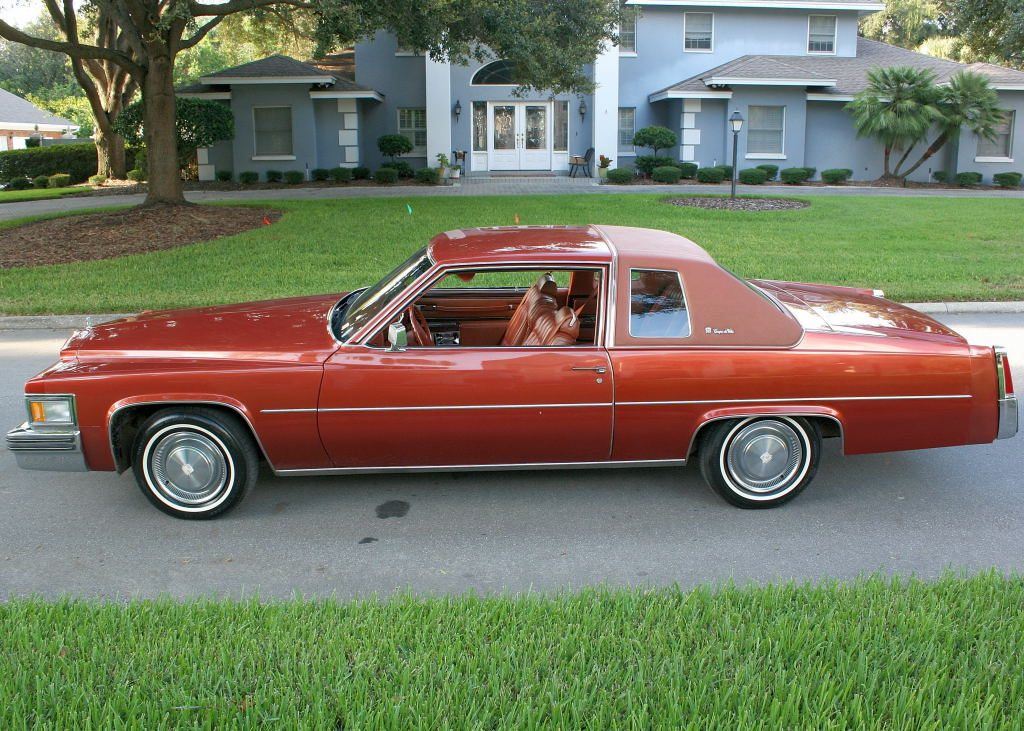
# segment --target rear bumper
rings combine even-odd
[[[18,466],[23,469],[68,472],[76,472],[89,471],[83,453],[80,433],[77,429],[45,431],[32,429],[27,422],[7,432],[6,439],[6,447],[14,454]]]
[[[1018,433],[1019,419],[1018,401],[1014,395],[1009,395],[998,400],[998,424],[997,439],[1006,439],[1014,436]]]

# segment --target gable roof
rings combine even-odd
[[[909,66],[933,71],[939,84],[945,82],[958,71],[969,70],[987,75],[995,88],[1024,89],[1024,72],[988,64],[972,64],[968,65],[859,37],[856,57],[753,55],[744,56],[691,77],[651,94],[648,101],[706,94],[710,96],[728,94],[723,88],[732,84],[779,85],[779,81],[807,79],[807,84],[788,84],[811,87],[822,97],[845,97],[854,95],[867,87],[867,72],[873,68],[895,66]],[[793,75],[798,72],[803,75],[798,79]]]
[[[215,72],[202,77],[198,82],[177,87],[175,91],[179,96],[188,97],[231,99],[231,86],[243,84],[305,84],[310,86],[310,96],[328,98],[362,98],[382,100],[384,95],[371,88],[356,84],[350,73],[343,73],[346,68],[354,73],[354,54],[343,52],[326,58],[323,62],[317,61],[306,63],[284,55],[278,54]]]
[[[625,4],[633,6],[641,5],[684,6],[761,8],[770,8],[812,10],[816,9],[831,10],[856,10],[864,14],[870,14],[884,9],[885,5],[881,0],[626,0]]]
[[[255,83],[265,79],[280,82],[287,80],[299,83],[332,83],[336,78],[323,70],[285,55],[277,54],[265,58],[246,63],[209,74],[201,78],[202,83]]]
[[[29,129],[37,125],[46,131],[60,131],[49,128],[77,130],[78,126],[70,121],[41,109],[25,99],[3,89],[0,89],[0,127],[15,125]]]

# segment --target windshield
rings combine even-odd
[[[339,340],[346,342],[367,323],[378,314],[405,289],[431,267],[431,263],[426,253],[426,249],[421,249],[373,286],[364,290],[347,305],[338,334]]]

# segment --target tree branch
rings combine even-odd
[[[90,45],[75,45],[70,43],[51,40],[32,36],[0,20],[0,37],[13,42],[36,48],[62,53],[74,58],[81,58],[106,59],[118,64],[135,73],[142,73],[141,67],[125,54],[112,50]]]
[[[271,5],[289,5],[294,7],[310,9],[314,7],[312,0],[230,0],[226,2],[215,4],[206,4],[190,0],[189,7],[194,17],[209,16],[224,16]]]
[[[203,40],[203,38],[219,24],[223,21],[225,16],[216,16],[198,29],[194,35],[188,39],[183,41],[179,45],[179,50],[185,50],[191,48]]]

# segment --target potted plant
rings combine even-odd
[[[459,179],[461,175],[462,166],[457,164],[451,167],[450,171],[452,179]]]
[[[450,161],[446,154],[442,153],[438,153],[436,157],[438,164],[440,178],[448,177],[447,172],[450,166]]]
[[[607,178],[608,169],[613,161],[613,159],[603,155],[599,155],[598,172],[599,178],[603,179]]]

